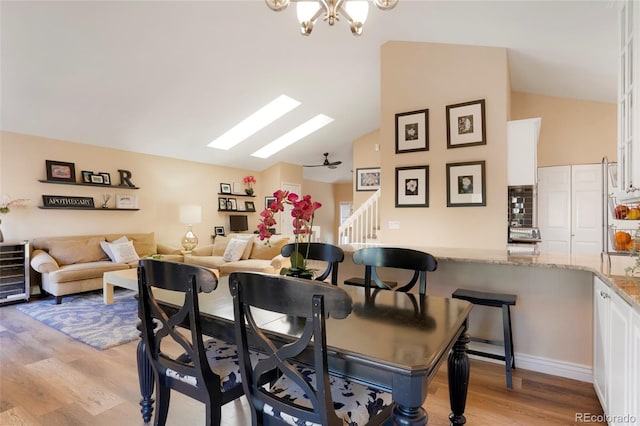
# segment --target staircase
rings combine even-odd
[[[380,227],[379,210],[380,188],[375,193],[360,206],[344,223],[339,226],[339,231],[338,240],[340,244],[365,243],[380,243],[379,236]]]

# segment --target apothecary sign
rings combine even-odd
[[[95,208],[94,203],[94,199],[91,197],[75,197],[69,196],[47,195],[42,195],[44,207],[53,208],[82,208],[91,209]]]

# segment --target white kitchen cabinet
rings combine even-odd
[[[544,167],[538,169],[538,225],[540,229],[542,242],[538,245],[541,252],[552,253],[591,254],[602,253],[602,191],[601,187],[602,175],[602,166],[598,164],[581,165]]]
[[[508,171],[507,180],[509,186],[535,185],[537,181],[536,175],[537,171],[537,146],[539,137],[541,122],[541,118],[528,119],[509,121],[507,124],[507,167]]]
[[[637,106],[640,99],[639,91],[634,83],[640,80],[640,4],[635,0],[621,0],[619,21],[620,27],[618,101],[618,162],[619,166],[618,181],[618,187],[620,191],[616,196],[622,201],[640,198],[640,115],[637,110]]]
[[[633,308],[598,278],[594,276],[594,362],[593,371],[594,387],[608,420],[609,425],[622,426],[637,425],[638,417],[633,415],[633,410],[637,410],[638,398],[638,383],[640,379],[638,372],[638,359],[640,355],[638,345],[634,321],[637,321]]]

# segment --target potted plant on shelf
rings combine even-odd
[[[253,184],[256,183],[256,179],[251,175],[250,175],[243,178],[243,183],[248,187],[246,188],[245,189],[245,193],[251,197],[254,193]]]
[[[280,270],[280,275],[287,275],[302,278],[312,279],[314,276],[314,270],[308,268],[307,263],[308,251],[309,247],[307,244],[307,252],[303,255],[299,249],[300,242],[308,241],[311,234],[315,212],[323,205],[318,202],[311,202],[311,195],[306,195],[301,198],[296,194],[288,191],[277,190],[273,195],[276,199],[263,211],[260,214],[261,218],[258,224],[259,238],[262,240],[267,240],[266,244],[269,244],[269,239],[273,234],[268,230],[276,225],[275,214],[284,211],[284,205],[288,204],[292,206],[291,215],[293,219],[293,228],[295,249],[290,258],[291,266]]]

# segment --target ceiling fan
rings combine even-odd
[[[328,157],[329,153],[324,153],[324,160],[322,164],[308,165],[303,165],[303,167],[328,167],[329,169],[333,169],[337,168],[338,165],[342,164],[342,161],[339,161],[329,162]]]

